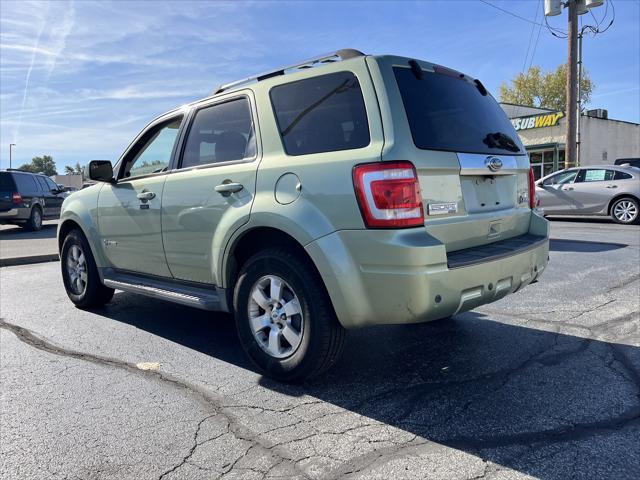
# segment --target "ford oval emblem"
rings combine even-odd
[[[496,157],[492,156],[486,158],[485,163],[485,164],[491,171],[495,172],[501,169],[503,165],[503,164],[502,160]]]

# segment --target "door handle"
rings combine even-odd
[[[564,188],[561,190],[570,191],[574,190],[574,188],[572,187],[566,187],[568,188]]]
[[[215,187],[215,191],[221,194],[222,196],[227,197],[231,195],[232,193],[236,193],[240,191],[244,188],[242,184],[238,183],[230,182],[228,183],[224,183],[220,184]]]
[[[605,187],[610,189],[614,188],[617,188],[617,185],[608,185]]]
[[[137,198],[144,202],[145,202],[152,199],[156,197],[155,193],[147,191],[140,192],[142,193],[137,194]]]

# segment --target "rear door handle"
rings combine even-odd
[[[137,198],[143,201],[147,201],[152,199],[156,197],[155,193],[147,191],[144,191],[138,194],[137,193]]]
[[[236,193],[240,191],[244,188],[242,184],[238,183],[228,182],[230,183],[224,183],[220,184],[215,187],[215,191],[221,194],[222,196],[227,197],[231,195],[232,193]]]
[[[605,187],[610,189],[614,188],[617,188],[617,185],[608,185]]]

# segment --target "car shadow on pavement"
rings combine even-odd
[[[549,244],[549,251],[573,252],[594,253],[604,252],[618,249],[630,246],[626,244],[591,241],[567,239],[561,239],[551,238]]]
[[[45,223],[40,231],[29,231],[24,229],[19,226],[15,226],[14,228],[3,228],[0,232],[0,241],[15,240],[22,240],[39,239],[56,238],[57,224],[52,224],[46,225]]]
[[[329,373],[300,385],[286,385],[261,376],[259,383],[263,387],[291,397],[311,396],[386,425],[412,433],[421,439],[451,447],[535,477],[561,479],[574,477],[576,467],[590,478],[631,478],[640,468],[637,444],[640,410],[638,392],[640,385],[640,348],[626,345],[501,323],[476,312],[468,312],[447,320],[415,325],[372,327],[349,332],[344,355]],[[153,301],[141,312],[128,306],[130,294],[118,293],[114,306],[101,311],[105,316],[137,327],[186,347],[246,369],[255,370],[242,352],[231,317]],[[374,458],[365,456],[347,463],[344,472],[366,467]],[[365,418],[363,424],[373,423]]]

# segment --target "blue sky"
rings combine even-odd
[[[131,140],[151,118],[171,108],[207,95],[216,85],[319,54],[350,46],[371,54],[391,53],[424,59],[449,66],[481,79],[496,97],[500,83],[513,77],[526,64],[532,63],[551,70],[567,59],[567,41],[553,37],[544,27],[537,38],[538,27],[500,11],[478,0],[339,2],[175,2],[75,1],[38,2],[1,0],[0,11],[0,167],[7,168],[9,143],[14,143],[14,167],[44,153],[54,156],[60,172],[64,165],[96,159],[116,160]],[[614,0],[616,20],[607,33],[585,39],[584,63],[597,87],[590,106],[608,109],[610,117],[640,123],[640,0]],[[542,0],[490,1],[494,4],[530,20],[542,21]],[[566,13],[550,19],[551,25],[566,30]],[[593,11],[598,20],[605,12],[604,6]],[[591,15],[583,16],[585,23],[595,23]]]

